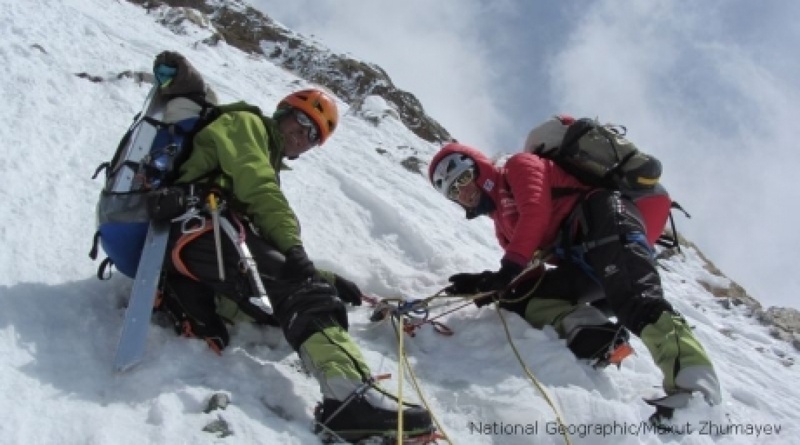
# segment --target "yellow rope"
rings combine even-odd
[[[407,356],[404,351],[403,356],[403,361],[408,370],[409,375],[421,402],[428,412],[442,437],[447,443],[452,444],[452,442],[447,435],[438,419],[434,414],[422,392],[421,388]]]
[[[399,323],[395,323],[397,326],[396,331],[398,338],[398,357],[401,362],[398,368],[398,377],[400,381],[398,383],[398,402],[399,406],[398,415],[398,445],[402,445],[402,411],[403,407],[402,400],[402,392],[403,368],[405,367],[417,394],[422,404],[427,410],[439,433],[447,443],[452,444],[452,442],[432,410],[424,395],[405,351],[403,338],[405,334],[403,330],[403,321],[402,314],[399,318]]]
[[[403,369],[406,368],[420,400],[430,415],[439,432],[447,443],[453,444],[430,407],[422,391],[404,348],[404,314],[399,314],[395,329],[398,340],[398,357],[401,361],[398,371],[398,416],[397,445],[402,445],[403,437]],[[566,432],[566,428],[557,409],[547,393],[524,362],[512,339],[506,321],[499,309],[499,300],[494,298],[495,306],[503,324],[508,341],[527,375],[542,394],[547,402],[553,410],[560,425],[567,445],[572,445]],[[459,298],[463,300],[472,301],[492,295],[496,297],[497,293],[493,291],[474,294],[469,296],[461,295],[448,295],[444,293],[445,287],[431,296],[415,302],[415,306],[431,309],[430,302],[438,298]],[[503,300],[507,302],[517,302],[529,297],[538,287],[545,273],[542,273],[534,287],[524,295],[514,300]],[[382,302],[405,302],[403,298],[383,298]],[[433,308],[446,307],[453,303],[446,303]],[[429,321],[444,315],[445,313],[428,320]]]
[[[398,392],[397,396],[398,400],[398,418],[397,422],[398,426],[397,437],[397,445],[402,445],[403,437],[403,381],[404,379],[402,362],[398,368]],[[398,339],[398,356],[402,357],[404,350],[404,346],[403,341],[404,337],[403,326],[401,317],[401,323],[397,323],[397,327],[396,331]]]
[[[524,371],[544,398],[555,414],[564,438],[566,444],[571,445],[571,441],[567,432],[567,429],[557,408],[545,389],[525,363],[520,353],[514,343],[506,320],[501,311],[499,306],[499,302],[495,300],[495,308],[501,320],[509,343],[513,351],[521,365]]]

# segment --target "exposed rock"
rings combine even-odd
[[[800,311],[792,308],[771,307],[765,311],[760,311],[757,318],[763,323],[772,327],[771,333],[774,337],[791,343],[796,349],[800,350]]]
[[[85,72],[75,73],[77,77],[85,79],[95,83],[101,83],[106,81],[110,81],[129,78],[138,83],[148,83],[152,84],[154,81],[154,75],[148,72],[127,70],[111,76],[110,78],[97,75],[92,75]]]
[[[205,426],[202,430],[215,435],[219,438],[224,438],[233,435],[234,433],[231,429],[228,423],[222,416],[218,416],[217,419],[211,422]]]
[[[679,235],[679,241],[681,245],[686,246],[695,250],[704,263],[704,269],[713,275],[724,279],[719,282],[725,283],[725,286],[721,286],[715,282],[700,281],[699,283],[715,297],[723,299],[728,299],[734,306],[744,305],[749,308],[754,313],[758,313],[762,308],[761,303],[749,295],[744,288],[723,274],[721,270],[706,257],[696,245]]]
[[[215,410],[225,410],[230,403],[230,399],[228,395],[224,393],[214,393],[210,398],[205,409],[202,411],[205,413],[209,413]]]
[[[75,75],[80,78],[86,79],[92,82],[97,83],[103,82],[104,80],[103,78],[99,76],[91,75],[85,72],[80,72],[82,73],[76,73]]]
[[[216,46],[220,43],[218,42],[224,41],[224,37],[219,33],[215,33],[210,36],[210,37],[204,39],[199,42],[207,46]]]
[[[172,31],[181,34],[188,34],[187,23],[193,23],[210,34],[199,42],[204,44],[215,45],[221,40],[247,53],[261,55],[307,80],[325,87],[347,102],[352,103],[371,95],[379,95],[392,105],[403,124],[419,137],[427,141],[435,143],[451,140],[451,136],[440,124],[426,114],[421,104],[414,95],[396,88],[387,74],[378,66],[353,59],[341,54],[336,54],[309,39],[297,34],[275,22],[266,15],[238,0],[127,0],[132,3],[142,6]]]
[[[139,71],[132,71],[128,70],[120,73],[115,77],[118,79],[131,78],[138,83],[153,83],[155,79],[153,74],[149,72]]]
[[[773,337],[790,343],[798,350],[800,350],[800,311],[792,308],[770,307],[767,311],[763,309],[761,303],[749,295],[744,288],[723,274],[721,270],[717,267],[690,241],[681,238],[681,244],[695,250],[700,258],[704,261],[704,269],[713,275],[724,279],[717,282],[711,282],[702,280],[698,281],[703,287],[720,300],[721,305],[729,309],[735,306],[744,305],[759,322],[770,328],[770,333]],[[725,283],[724,287],[717,283]]]
[[[744,305],[749,308],[754,312],[761,310],[761,303],[748,295],[745,289],[735,282],[730,281],[728,287],[722,287],[716,286],[704,281],[698,281],[702,286],[713,295],[718,298],[723,299],[728,302],[728,307],[731,304],[735,306]]]
[[[371,95],[359,99],[350,104],[350,110],[347,112],[356,114],[366,121],[377,127],[385,119],[393,118],[401,121],[400,116],[396,110],[381,97],[376,95]]]
[[[189,35],[189,25],[193,25],[202,29],[211,30],[212,26],[210,20],[200,12],[195,9],[187,7],[179,7],[175,8],[167,9],[158,21],[175,33],[181,35]]]
[[[761,317],[764,321],[768,322],[784,330],[796,333],[800,333],[800,311],[792,308],[787,308],[771,307],[762,313]]]
[[[34,44],[30,47],[38,50],[44,54],[48,54],[46,50],[40,45],[38,44]]]
[[[401,165],[409,171],[418,174],[422,174],[422,166],[426,164],[416,156],[411,156],[401,161]]]

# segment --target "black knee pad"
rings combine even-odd
[[[299,284],[282,284],[280,291],[273,286],[267,290],[273,303],[276,317],[280,323],[287,340],[296,351],[313,334],[331,326],[340,326],[346,330],[349,326],[346,307],[336,296],[336,292],[332,285],[321,279],[314,279],[307,283]]]

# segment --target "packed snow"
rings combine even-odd
[[[140,8],[123,1],[83,0],[0,0],[0,103],[1,177],[0,200],[3,204],[0,263],[0,401],[4,407],[0,444],[318,444],[311,430],[312,410],[319,397],[317,383],[302,371],[297,358],[277,329],[238,325],[232,328],[232,345],[218,357],[200,341],[178,337],[171,329],[152,324],[144,361],[128,372],[115,375],[111,366],[131,281],[117,272],[110,281],[99,281],[87,255],[95,229],[94,206],[103,181],[90,179],[96,167],[110,157],[150,87],[115,75],[126,70],[149,71],[154,55],[165,49],[180,51],[191,60],[225,101],[244,99],[269,111],[283,95],[309,84],[259,57],[249,56],[223,44],[213,47],[194,43],[204,36],[199,29],[176,36]],[[620,367],[598,371],[575,359],[552,329],[534,330],[516,315],[504,313],[514,346],[556,405],[573,444],[703,444],[800,443],[800,379],[797,349],[774,338],[741,307],[723,307],[699,282],[719,279],[707,272],[697,252],[685,247],[682,254],[660,262],[667,298],[685,315],[714,360],[723,388],[724,404],[710,408],[698,397],[675,417],[672,431],[654,431],[644,426],[652,410],[641,398],[659,395],[660,373],[639,339],[631,341],[637,353]],[[400,163],[411,156],[427,162],[438,148],[412,135],[381,98],[368,98],[358,110],[340,102],[342,125],[329,143],[293,162],[283,177],[284,189],[302,224],[305,246],[318,265],[354,279],[367,294],[379,297],[426,298],[442,288],[451,273],[498,268],[500,255],[488,218],[467,222],[461,211],[434,192],[423,175],[406,170]],[[423,394],[453,444],[565,444],[554,412],[518,363],[495,309],[469,306],[438,319],[454,331],[452,337],[438,334],[427,324],[402,341]],[[391,323],[370,323],[371,307],[350,308],[351,332],[376,373],[392,373],[385,387],[399,390],[398,341]],[[221,391],[232,400],[226,410],[203,412],[210,395]],[[219,418],[227,422],[232,436],[202,430]],[[405,400],[419,401],[406,369],[402,387]],[[78,73],[106,78],[95,83]]]

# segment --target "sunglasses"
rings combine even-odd
[[[473,168],[469,168],[463,172],[457,177],[449,187],[447,191],[447,198],[457,202],[461,189],[470,183],[475,179],[475,173]]]
[[[303,127],[308,129],[308,138],[309,142],[313,145],[317,145],[320,140],[319,131],[316,125],[308,115],[300,110],[296,110],[295,115],[296,121]]]

